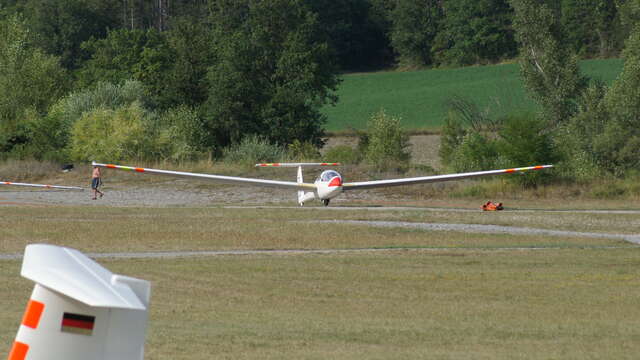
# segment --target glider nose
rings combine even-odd
[[[337,176],[336,176],[329,182],[328,187],[338,187],[342,186],[342,181],[341,177]]]

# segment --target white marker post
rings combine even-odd
[[[21,275],[36,283],[8,360],[142,360],[144,356],[144,342],[148,316],[148,307],[150,295],[150,283],[144,280],[113,274],[77,250],[49,245],[37,244],[26,246]]]

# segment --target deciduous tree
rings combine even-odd
[[[566,36],[561,25],[558,12],[543,2],[536,0],[511,0],[516,12],[514,23],[520,45],[520,69],[525,86],[535,100],[542,106],[545,117],[552,126],[565,122],[576,113],[578,100],[582,92],[587,87],[587,80],[580,72],[578,65],[578,57],[566,44]]]
[[[58,57],[46,55],[29,41],[30,37],[26,24],[17,15],[0,22],[0,95],[0,147],[0,151],[10,151],[16,146],[30,143],[30,134],[25,126],[24,119],[25,112],[29,111],[31,119],[44,114],[51,103],[55,102],[67,89],[67,80],[65,71],[61,68]]]
[[[393,27],[391,34],[392,44],[394,49],[399,55],[399,63],[406,66],[425,66],[433,64],[432,49],[435,37],[438,33],[443,14],[442,9],[438,0],[399,0],[392,14]]]
[[[514,40],[514,33],[511,26],[513,15],[513,11],[507,0],[448,0],[443,2],[443,11],[444,15],[440,29],[436,37],[433,49],[438,63],[452,65],[465,65],[491,63],[506,58],[511,58],[516,54],[517,46]]]
[[[208,76],[210,87],[209,97],[205,107],[211,141],[220,145],[239,142],[246,135],[257,134],[264,136],[271,142],[286,145],[296,140],[307,141],[319,146],[322,142],[324,117],[319,110],[321,106],[335,99],[333,92],[339,82],[327,44],[323,40],[316,15],[312,13],[302,0],[276,0],[270,1],[245,0],[241,1],[220,1],[212,19],[216,42],[216,52],[218,60],[210,69]]]
[[[97,38],[105,37],[109,28],[113,29],[120,26],[120,0],[49,0],[45,1],[35,0],[30,0],[26,2],[24,13],[33,32],[36,45],[48,53],[60,57],[62,65],[68,69],[77,69],[87,57],[81,48],[81,44],[92,37]]]

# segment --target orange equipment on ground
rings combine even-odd
[[[490,201],[486,202],[488,203],[482,205],[482,210],[485,211],[498,211],[503,210],[503,208],[502,203],[494,203]]]

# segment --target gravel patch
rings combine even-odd
[[[259,208],[306,209],[336,211],[352,211],[356,210],[377,211],[413,211],[436,212],[481,212],[481,209],[430,207],[400,206],[356,206],[359,202],[392,200],[397,203],[414,201],[411,197],[396,194],[391,195],[375,190],[366,190],[355,192],[345,192],[331,202],[329,207],[319,206],[321,202],[311,202],[300,208],[296,203],[297,194],[292,191],[270,188],[223,185],[218,186],[205,183],[196,183],[185,180],[172,180],[166,182],[149,184],[148,186],[132,185],[112,185],[103,189],[105,196],[101,199],[91,200],[92,194],[90,190],[78,191],[52,190],[29,190],[13,188],[9,190],[5,188],[0,189],[0,206],[24,205],[29,206],[54,206],[58,205],[77,206],[149,207],[193,207],[220,206],[228,208]],[[504,212],[515,213],[578,213],[601,214],[640,214],[640,210],[601,210],[595,209],[581,210],[508,209]]]
[[[178,183],[171,186],[153,184],[147,187],[135,186],[129,186],[107,187],[101,190],[105,193],[103,198],[96,200],[91,200],[92,194],[91,190],[76,191],[0,191],[0,205],[14,205],[15,203],[47,205],[109,206],[124,207],[134,206],[149,207],[204,206],[220,204],[250,204],[276,202],[294,202],[295,194],[291,192],[268,189],[247,187],[243,188],[236,187],[200,188],[189,185],[182,186]]]
[[[194,207],[223,205],[288,204],[297,204],[297,192],[289,190],[259,187],[223,185],[211,185],[210,183],[196,182],[180,179],[159,183],[155,182],[147,186],[133,185],[113,185],[100,189],[106,194],[103,198],[91,201],[92,193],[89,189],[82,191],[45,190],[26,190],[22,189],[0,190],[0,206],[15,205],[56,205],[89,206],[142,207],[173,207],[177,206]],[[370,200],[380,200],[384,196],[374,190],[364,190],[356,193],[352,192],[343,193],[339,198],[332,200],[331,205],[348,204],[355,200],[365,201]],[[318,205],[320,202],[308,203]]]

